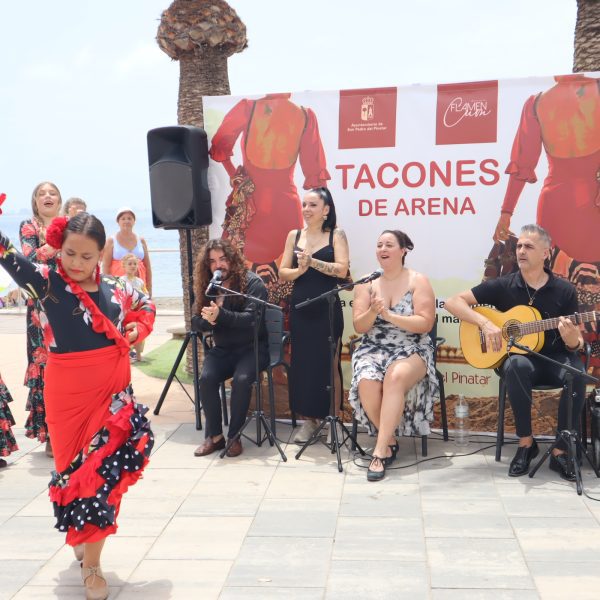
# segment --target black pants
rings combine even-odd
[[[233,349],[218,347],[213,347],[205,354],[202,372],[200,376],[200,395],[206,421],[205,434],[207,438],[222,434],[222,413],[221,400],[219,392],[220,384],[227,379],[232,378],[230,405],[231,411],[228,437],[232,438],[241,428],[245,422],[250,402],[252,386],[256,379],[254,347],[251,345]],[[269,360],[267,346],[262,343],[259,348],[259,370],[265,369]]]
[[[516,423],[516,432],[519,437],[527,437],[532,435],[531,416],[531,401],[532,387],[538,385],[549,385],[561,388],[565,382],[565,371],[537,357],[525,355],[512,355],[504,363],[501,370]],[[580,377],[573,377],[573,400],[572,427],[578,430],[581,410],[584,404],[585,396],[585,381]],[[550,355],[550,358],[584,371],[584,365],[576,353],[563,352]],[[564,388],[559,401],[558,414],[558,431],[568,428],[567,397],[566,390]],[[566,451],[566,446],[561,440],[557,446]]]

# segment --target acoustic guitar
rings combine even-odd
[[[558,328],[559,318],[541,319],[541,315],[536,308],[526,305],[519,305],[505,312],[486,306],[478,306],[472,307],[475,311],[483,315],[502,330],[502,347],[498,352],[487,346],[486,339],[479,327],[465,321],[461,321],[459,333],[462,352],[468,363],[475,368],[495,368],[501,365],[507,357],[507,346],[511,336],[514,341],[535,351],[540,350],[544,343],[544,331]],[[600,319],[600,311],[591,311],[565,316],[577,325]],[[516,353],[525,354],[526,352],[513,346],[510,351]]]

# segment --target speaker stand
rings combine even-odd
[[[196,429],[202,430],[201,417],[201,406],[199,386],[198,357],[199,357],[198,346],[198,336],[197,332],[191,331],[187,331],[180,350],[165,384],[158,402],[154,410],[154,415],[159,415],[160,410],[165,399],[173,379],[176,379],[179,384],[195,407]],[[192,398],[179,379],[176,374],[187,347],[191,340],[192,345],[193,379],[194,397]],[[191,234],[190,229],[185,229],[186,238],[187,260],[188,281],[189,313],[191,317],[194,302],[193,283],[193,268],[192,253]]]

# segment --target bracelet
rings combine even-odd
[[[568,351],[575,352],[582,350],[583,346],[584,345],[583,340],[579,339],[576,346],[575,347],[571,347],[565,343],[565,346]]]

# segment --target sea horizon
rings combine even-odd
[[[179,235],[177,230],[166,230],[154,227],[152,223],[151,211],[147,209],[142,211],[132,207],[136,215],[135,233],[145,239],[149,250],[153,277],[153,297],[183,298],[183,291],[181,277],[181,264],[179,248]],[[18,212],[10,212],[4,211],[0,217],[0,229],[12,242],[20,251],[19,228],[22,221],[30,218],[30,212],[22,209]],[[91,212],[100,219],[105,226],[107,237],[112,236],[119,230],[115,220],[117,209],[91,210]]]

